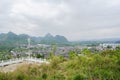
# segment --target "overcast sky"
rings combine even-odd
[[[72,40],[91,39],[112,38],[114,37],[115,38],[120,37],[120,0],[0,0],[0,33],[6,33],[10,31],[15,32],[13,33],[19,34],[23,33],[28,34],[34,36],[43,36],[48,33],[55,35],[60,34],[58,35],[63,35],[69,39],[67,40]]]

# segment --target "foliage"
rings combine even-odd
[[[21,66],[18,67],[14,72],[4,73],[0,73],[0,80],[120,80],[120,51],[118,50],[108,50],[100,52],[97,54],[92,53],[88,50],[87,49],[83,50],[83,52],[84,55],[76,55],[75,51],[70,53],[71,57],[70,58],[66,58],[61,56],[52,56],[52,58],[50,60],[50,64],[42,64],[38,65],[34,64],[25,64]]]
[[[44,58],[44,55],[42,54],[36,54],[36,58]]]

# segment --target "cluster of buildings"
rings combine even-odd
[[[30,43],[30,39],[28,39],[28,45],[26,46],[21,46],[20,48],[24,50],[22,51],[14,51],[16,50],[11,51],[11,54],[14,56],[19,56],[17,57],[22,56],[32,56],[30,55],[34,56],[39,54],[40,55],[44,55],[42,56],[47,57],[51,54],[49,53],[53,53],[55,55],[61,55],[67,57],[69,56],[69,53],[70,51],[75,52],[79,54],[80,54],[83,49],[86,48],[93,52],[98,51],[107,50],[108,49],[112,50],[116,49],[117,46],[120,46],[120,44],[112,43],[106,43],[100,44],[97,46],[88,46],[90,47],[84,46],[85,47],[81,46],[73,46],[75,47],[71,46],[67,46],[61,47],[53,45],[39,44],[35,45],[31,45]]]
[[[21,46],[20,49],[24,49],[21,51],[22,50],[18,51],[15,49],[11,51],[11,55],[12,53],[13,57],[15,57],[18,56],[16,57],[23,56],[31,56],[32,54],[32,56],[40,54],[40,55],[44,55],[44,57],[48,57],[50,54],[51,53],[55,55],[61,55],[67,57],[68,57],[70,51],[74,51],[75,52],[80,53],[80,52],[82,49],[76,47],[68,46],[61,47],[53,45],[37,44],[39,45],[37,45],[26,47]]]
[[[96,49],[101,51],[102,50],[115,50],[116,48],[116,47],[120,46],[120,44],[116,43],[104,43],[102,44],[98,44],[100,45],[96,46]]]

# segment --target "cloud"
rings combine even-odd
[[[12,1],[6,0],[1,0],[0,3],[0,31],[1,33],[4,32],[12,31],[18,34],[23,33],[29,34],[35,36],[42,36],[48,33],[48,32],[53,34],[54,35],[58,34],[66,36],[69,40],[74,40],[99,38],[118,37],[119,37],[120,33],[119,34],[120,27],[120,1],[118,0],[10,0]]]

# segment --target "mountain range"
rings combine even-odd
[[[14,47],[18,46],[22,44],[27,44],[28,42],[27,41],[29,37],[31,40],[31,44],[57,44],[55,45],[64,44],[68,44],[69,42],[64,36],[58,35],[54,36],[49,33],[44,36],[45,37],[40,37],[30,36],[26,34],[22,34],[18,35],[12,32],[7,32],[9,33],[1,33],[0,36],[0,46],[4,47],[5,46],[10,47],[8,46],[13,47]]]
[[[63,36],[59,35],[54,36],[49,33],[44,36],[45,37],[40,37],[30,36],[26,34],[20,34],[18,35],[12,32],[7,32],[9,33],[1,33],[0,36],[0,50],[4,50],[7,46],[9,48],[10,47],[14,47],[19,46],[25,44],[27,45],[28,43],[28,38],[30,38],[31,42],[31,44],[34,44],[32,45],[37,44],[42,44],[57,45],[69,45],[72,43],[67,40],[68,39]],[[92,43],[97,42],[107,42],[111,43],[109,42],[116,43],[120,43],[120,39],[118,38],[105,38],[107,39],[93,40],[87,41],[87,42],[91,43],[89,42],[94,42]],[[85,43],[83,42],[85,41],[80,41],[80,43]],[[73,43],[76,43],[74,42],[76,41],[72,42]],[[86,40],[85,42],[86,44]]]

